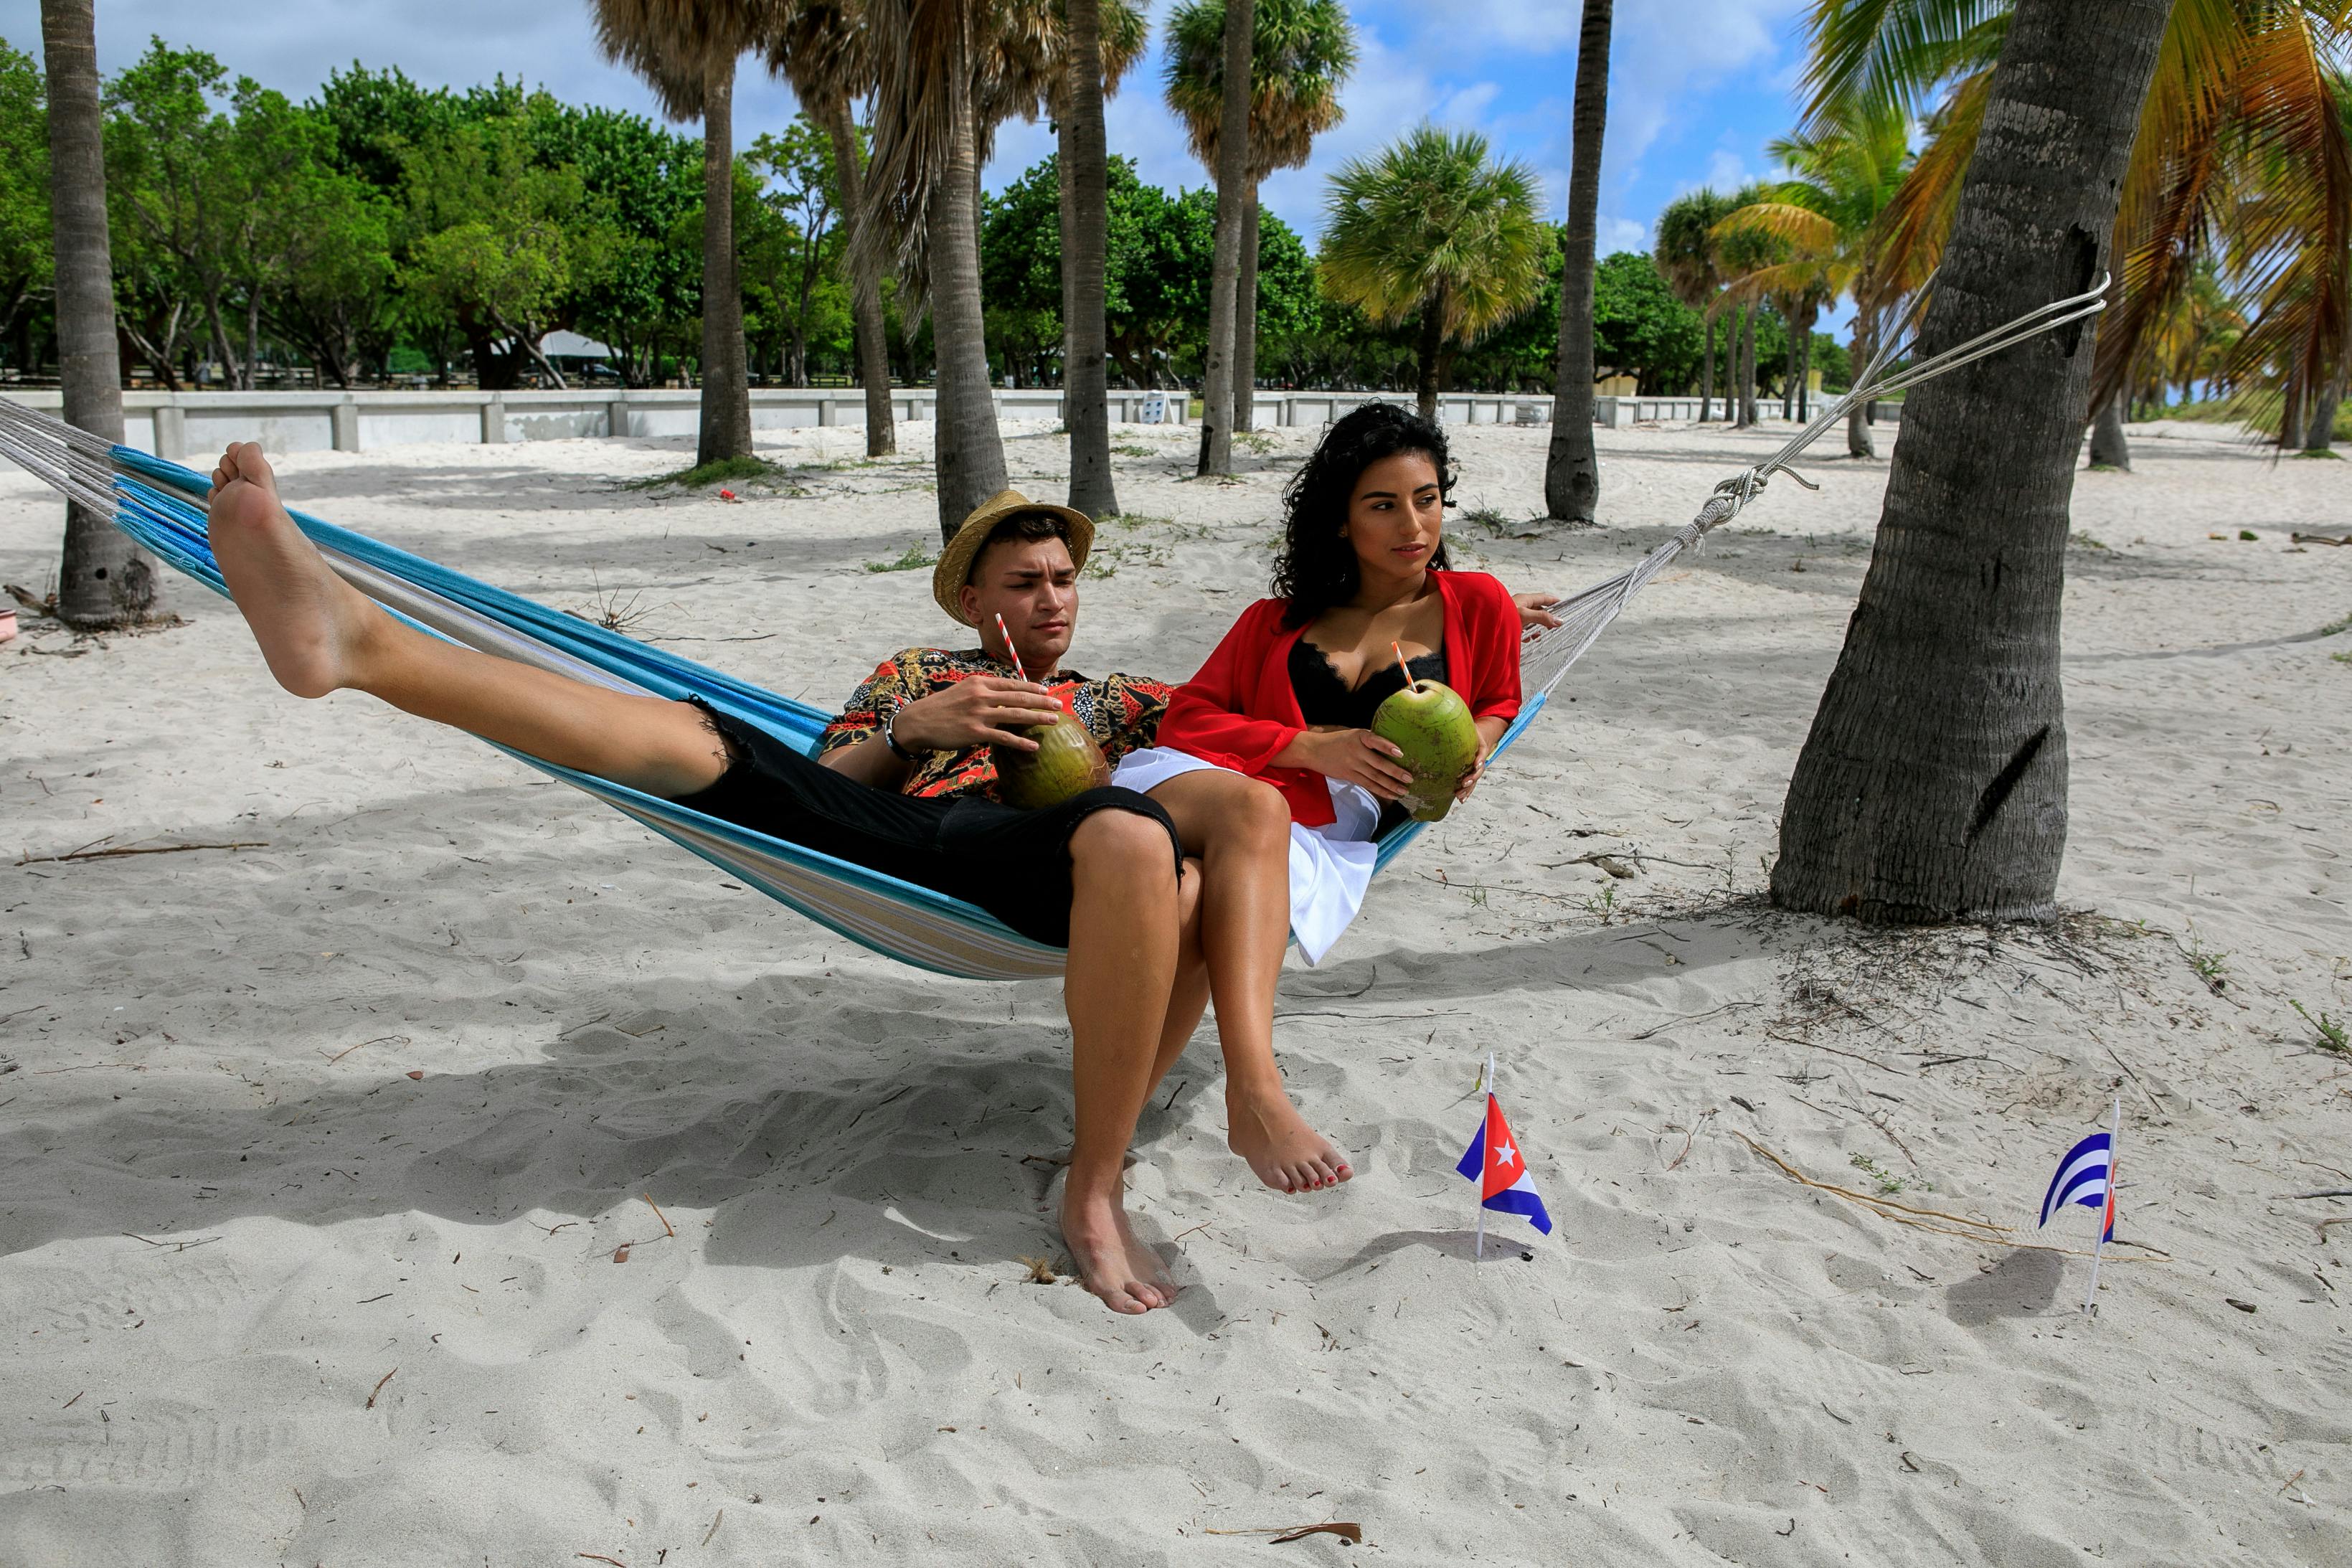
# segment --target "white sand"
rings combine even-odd
[[[2349,1064],[2288,1008],[2352,1015],[2352,920],[2345,912],[2352,637],[2297,639],[2352,610],[2352,551],[2289,544],[2289,528],[2352,528],[2352,464],[2268,461],[2207,427],[2139,432],[2137,472],[2082,476],[2069,598],[2073,939],[1873,938],[1763,912],[1755,899],[1798,748],[1866,561],[1885,461],[1818,465],[1825,491],[1779,485],[1745,523],[1656,586],[1573,676],[1565,702],[1471,808],[1377,883],[1367,914],[1323,967],[1286,976],[1279,1044],[1297,1096],[1353,1155],[1360,1177],[1334,1197],[1284,1199],[1224,1151],[1213,1044],[1205,1031],[1145,1119],[1132,1175],[1149,1232],[1181,1253],[1178,1307],[1132,1321],[1071,1288],[1027,1284],[1020,1255],[1053,1255],[1044,1156],[1066,1136],[1066,1050],[1056,988],[929,979],[814,929],[607,811],[368,700],[284,698],[233,610],[177,580],[178,630],[82,648],[37,623],[0,653],[0,800],[9,860],[105,847],[259,840],[265,848],[0,867],[0,1563],[1228,1563],[1270,1552],[1212,1531],[1360,1521],[1373,1551],[1410,1563],[2322,1564],[2352,1562],[2351,1205],[2273,1195],[2351,1183]],[[921,572],[866,572],[934,538],[921,465],[813,475],[805,496],[735,505],[617,488],[679,464],[676,444],[561,444],[299,456],[281,468],[296,503],[559,605],[603,589],[648,612],[636,629],[795,697],[834,698],[898,642],[945,636]],[[1277,433],[1260,467],[1230,486],[1188,484],[1189,437],[1120,431],[1123,499],[1154,519],[1103,531],[1113,576],[1087,583],[1078,667],[1183,675],[1261,585],[1276,494],[1306,434]],[[1792,1184],[1733,1132],[1746,1131],[1825,1181],[1906,1183],[1901,1200],[2027,1226],[2055,1157],[2124,1094],[2125,1205],[2099,1317],[2080,1316],[2084,1266],[1903,1226]],[[1574,585],[1655,540],[1766,440],[1679,429],[1603,433],[1606,528],[1522,541],[1463,528],[1466,553],[1517,585]],[[1486,1262],[1469,1262],[1469,1189],[1453,1175],[1487,1049],[1559,1232],[1497,1219]],[[1543,432],[1465,433],[1463,500],[1535,511]],[[0,577],[38,586],[60,511],[28,479],[0,474]],[[1059,439],[1026,427],[1010,444],[1017,481],[1059,495]],[[856,433],[811,433],[789,455],[855,456]],[[1340,1562],[1359,1551],[1325,1536],[1268,1561]],[[2226,990],[2209,991],[2184,950],[2223,955]],[[1618,881],[1576,857],[1646,852]],[[2072,1210],[2057,1240],[2085,1240],[2092,1216]]]

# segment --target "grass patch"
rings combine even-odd
[[[2184,404],[2158,410],[2154,416],[2158,418],[2218,423],[2241,423],[2274,438],[2279,431],[2282,397],[2275,390]],[[2352,401],[2338,404],[2332,432],[2335,440],[2352,440]],[[2334,457],[2335,453],[2303,453],[2298,456]]]
[[[715,460],[668,473],[629,482],[628,489],[647,489],[672,485],[698,489],[730,481],[782,480],[789,477],[789,471],[782,466],[759,457],[738,457]]]
[[[920,542],[908,545],[899,556],[892,560],[864,563],[864,570],[870,574],[892,573],[927,568],[936,564],[937,556],[925,551]]]
[[[1271,432],[1252,429],[1235,432],[1232,438],[1234,444],[1255,455],[1264,456],[1276,450],[1279,444],[1278,440]]]
[[[2298,1001],[2291,1001],[2291,1006],[2318,1033],[2323,1048],[2340,1053],[2352,1053],[2352,1037],[2348,1037],[2346,1025],[2323,1010],[2315,1016]]]
[[[2071,537],[2071,542],[2081,548],[2103,552],[2109,551],[2110,547],[2085,531],[2075,531]]]
[[[1150,458],[1159,456],[1159,452],[1153,447],[1132,443],[1115,443],[1108,448],[1114,454],[1135,458]]]
[[[1933,1184],[1923,1181],[1914,1182],[1887,1172],[1869,1156],[1857,1152],[1850,1157],[1849,1164],[1872,1181],[1882,1196],[1893,1196],[1916,1184],[1924,1190],[1934,1191]]]
[[[2317,635],[2322,637],[2335,636],[2352,629],[2352,613],[2319,628]]]

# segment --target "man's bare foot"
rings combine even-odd
[[[232,597],[245,616],[274,677],[289,692],[318,698],[351,683],[354,651],[371,605],[335,574],[286,512],[275,489],[274,476],[257,444],[236,442],[228,447],[216,468],[208,511],[209,541]]]
[[[1276,1190],[1291,1194],[1333,1185],[1350,1179],[1353,1171],[1339,1150],[1308,1124],[1281,1089],[1228,1092],[1229,1149],[1244,1159],[1261,1180]]]
[[[1132,1232],[1116,1190],[1107,1193],[1081,1192],[1075,1184],[1065,1190],[1060,1220],[1064,1240],[1082,1284],[1114,1311],[1132,1315],[1171,1304],[1180,1289],[1157,1252],[1139,1240]]]

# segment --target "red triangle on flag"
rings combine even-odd
[[[1498,1100],[1490,1093],[1488,1097],[1484,1140],[1486,1159],[1481,1184],[1481,1202],[1512,1187],[1526,1173],[1526,1166]]]

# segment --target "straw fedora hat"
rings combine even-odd
[[[1092,519],[1069,507],[1031,500],[1016,489],[1007,489],[996,494],[968,515],[938,559],[933,582],[935,599],[952,620],[969,625],[960,602],[961,590],[970,580],[974,563],[992,531],[1006,520],[1024,513],[1038,513],[1056,519],[1063,524],[1074,566],[1084,568],[1096,529]]]

